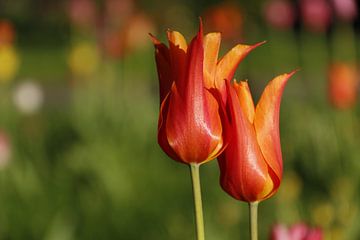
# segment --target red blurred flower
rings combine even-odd
[[[96,22],[97,15],[96,6],[95,2],[91,0],[71,0],[69,3],[68,9],[68,13],[71,21],[76,25],[83,28],[93,27]]]
[[[118,30],[120,31],[104,31],[101,37],[101,46],[103,49],[105,54],[113,58],[119,58],[123,56],[124,52],[124,44],[123,35],[122,31]]]
[[[243,16],[241,10],[238,5],[229,3],[224,3],[217,5],[210,8],[204,13],[204,17],[206,24],[206,28],[212,29],[215,31],[219,31],[222,35],[222,39],[231,41],[238,39],[241,35],[243,27]]]
[[[356,102],[357,95],[359,83],[358,74],[354,66],[342,63],[334,63],[329,67],[328,76],[328,89],[329,99],[332,104],[336,107],[340,109],[344,109],[352,107]]]
[[[4,20],[0,20],[0,46],[3,45],[10,45],[13,43],[15,35],[15,32],[13,26],[10,21]]]
[[[160,88],[160,101],[161,105],[158,126],[158,141],[163,150],[172,158],[183,163],[203,163],[213,159],[223,151],[227,141],[225,128],[222,124],[227,118],[222,117],[220,93],[226,98],[225,79],[231,79],[239,62],[256,46],[237,45],[218,62],[218,55],[221,38],[221,33],[210,33],[203,37],[202,26],[200,23],[200,29],[189,45],[181,34],[175,31],[168,31],[169,48],[153,37]]]
[[[321,229],[319,228],[311,228],[307,226],[308,225],[301,223],[299,223],[294,225],[288,229],[283,225],[279,224],[274,226],[271,231],[271,235],[270,240],[322,240],[323,238],[323,234]]]
[[[120,27],[133,13],[134,9],[134,5],[135,5],[133,0],[106,0],[105,3],[105,15],[107,24],[109,24],[115,27]]]
[[[333,3],[335,12],[339,18],[345,21],[350,21],[354,20],[357,16],[358,12],[357,11],[357,4],[355,0],[333,0]]]
[[[288,80],[295,72],[288,74],[283,74],[273,79],[266,87],[256,107],[254,105],[249,87],[247,82],[243,81],[239,83],[234,82],[231,86],[227,80],[228,102],[227,106],[230,113],[230,123],[232,131],[231,141],[223,153],[219,156],[220,176],[220,182],[223,189],[231,196],[239,200],[250,202],[260,201],[270,197],[276,192],[282,179],[282,171],[283,167],[279,131],[279,115],[281,98],[285,86]]]
[[[290,1],[286,0],[272,0],[268,2],[267,2],[264,9],[264,13],[266,21],[272,26],[279,29],[288,29],[292,27],[295,21],[295,11],[294,7]]]
[[[11,147],[9,138],[6,133],[0,130],[0,169],[4,168],[9,162],[11,157]]]
[[[331,9],[328,2],[325,0],[301,0],[300,3],[300,7],[303,24],[311,31],[318,32],[322,32],[326,31],[331,21]]]

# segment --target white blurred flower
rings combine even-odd
[[[0,169],[3,169],[9,163],[11,156],[11,151],[10,142],[6,134],[0,130]]]
[[[44,99],[44,94],[42,89],[40,85],[37,83],[31,80],[26,80],[18,85],[15,89],[13,93],[13,100],[15,105],[19,111],[25,114],[32,114],[36,112],[42,107]]]

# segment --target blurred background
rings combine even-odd
[[[222,31],[222,52],[226,52],[237,43],[253,44],[265,40],[266,44],[253,51],[240,65],[236,74],[236,79],[248,79],[256,102],[267,82],[277,75],[299,68],[302,69],[289,82],[284,93],[281,110],[281,135],[284,164],[284,178],[278,195],[260,204],[260,239],[267,239],[271,228],[275,223],[292,224],[300,222],[323,228],[326,240],[359,239],[360,127],[359,85],[360,29],[359,2],[352,0],[310,0],[206,1],[174,0],[170,1],[122,0],[73,0],[65,1],[37,0],[0,0],[0,239],[30,239],[61,240],[83,239],[166,240],[194,239],[193,202],[188,168],[169,159],[157,144],[158,84],[153,48],[148,35],[149,31],[165,42],[166,28],[181,31],[189,41],[198,32],[198,16],[202,16],[206,31]],[[206,230],[207,240],[248,239],[248,206],[231,198],[220,189],[217,162],[212,161],[201,168]]]

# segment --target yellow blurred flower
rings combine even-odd
[[[328,228],[332,223],[334,219],[334,208],[331,203],[327,202],[322,202],[324,203],[320,203],[313,208],[312,211],[312,219],[315,225],[316,225],[320,226],[324,228]]]
[[[4,45],[0,46],[0,82],[7,82],[13,79],[15,75],[17,72],[19,65],[19,59],[14,47],[13,47],[9,45]]]
[[[85,77],[89,76],[93,74],[97,71],[99,64],[100,57],[98,51],[97,46],[94,44],[87,42],[83,42],[75,45],[72,49],[69,55],[68,62],[70,68],[73,74],[80,77]]]

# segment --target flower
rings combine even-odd
[[[220,182],[223,189],[230,195],[236,199],[249,202],[254,202],[263,200],[272,196],[278,190],[282,177],[282,157],[279,130],[279,115],[281,98],[285,86],[288,80],[296,71],[290,73],[281,75],[273,79],[266,87],[256,107],[254,105],[248,84],[245,80],[238,83],[234,82],[231,86],[227,80],[228,101],[227,108],[230,113],[230,123],[232,131],[231,141],[223,153],[219,156],[220,178]]]
[[[11,146],[9,138],[7,134],[2,130],[0,130],[0,169],[4,169],[7,166],[11,159]]]
[[[325,0],[301,0],[300,3],[300,7],[302,18],[303,23],[308,30],[315,32],[325,32],[330,24],[331,20],[331,9],[329,3]]]
[[[206,10],[204,14],[207,25],[204,27],[208,27],[222,33],[222,38],[225,40],[232,41],[241,37],[243,28],[243,16],[242,11],[237,4],[231,3],[220,3],[220,4],[213,6]]]
[[[357,2],[354,0],[332,0],[334,7],[335,12],[336,14],[341,20],[346,21],[350,21],[354,20],[357,16],[358,15],[357,8]]]
[[[281,224],[276,225],[272,228],[271,233],[270,240],[322,240],[323,238],[323,234],[321,229],[319,228],[311,228],[305,224],[303,223],[297,223],[299,224],[295,224],[291,227],[289,229],[285,226]]]
[[[96,45],[90,42],[83,41],[78,43],[74,45],[69,54],[68,59],[68,64],[73,74],[80,77],[86,77],[90,76],[96,72],[99,66],[100,62],[100,58],[97,47]],[[86,62],[86,64],[83,63]]]
[[[267,2],[264,7],[264,16],[266,20],[272,27],[280,29],[287,29],[291,28],[294,24],[295,20],[295,11],[294,7],[290,1],[284,0],[273,0],[268,2]]]
[[[351,108],[356,102],[357,94],[359,83],[358,79],[357,72],[354,66],[348,64],[342,63],[334,63],[329,67],[328,74],[328,96],[330,101],[333,106],[339,109],[344,109]]]
[[[0,46],[4,44],[9,45],[13,44],[14,39],[15,37],[15,33],[13,25],[9,21],[5,20],[0,20]]]
[[[219,155],[225,147],[227,142],[226,131],[222,123],[227,120],[222,111],[221,98],[226,98],[225,79],[231,79],[238,64],[249,52],[259,44],[251,46],[238,44],[218,62],[218,55],[221,38],[221,33],[210,33],[204,36],[201,23],[198,33],[188,45],[182,34],[176,31],[168,31],[167,35],[170,47],[168,47],[151,35],[155,48],[155,53],[160,89],[160,111],[158,125],[158,142],[162,149],[173,159],[186,164],[195,163],[200,164],[213,159]]]
[[[78,27],[83,28],[92,28],[96,22],[97,14],[97,10],[95,2],[90,0],[72,0],[69,2],[68,11],[69,17],[73,24],[74,24]]]
[[[44,100],[44,95],[42,87],[37,83],[34,81],[30,79],[29,79],[20,83],[15,89],[13,95],[13,100],[14,104],[19,111],[20,112],[24,114],[33,114],[39,111],[43,104]]]
[[[17,53],[14,47],[6,44],[7,45],[0,45],[0,83],[3,82],[7,82],[13,79],[15,76],[19,67],[19,58]]]

